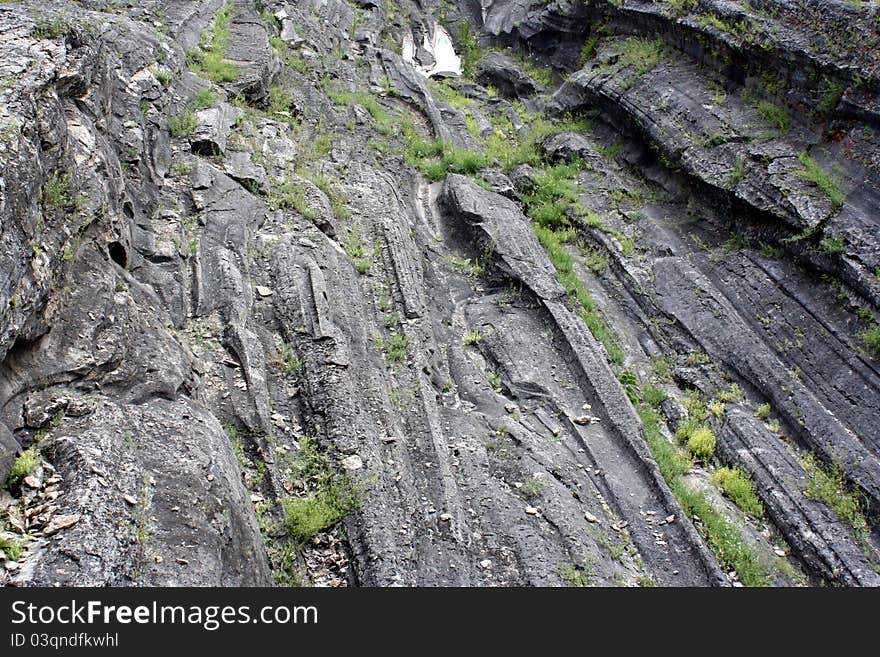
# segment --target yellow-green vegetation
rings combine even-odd
[[[19,485],[24,478],[34,473],[39,466],[41,461],[40,455],[36,447],[33,447],[21,453],[14,462],[11,470],[6,482],[7,487],[14,487]]]
[[[379,345],[385,355],[386,361],[390,364],[401,363],[407,358],[410,343],[408,338],[402,334],[394,334],[388,341],[380,340]]]
[[[168,126],[171,136],[176,138],[191,135],[194,131],[197,125],[194,113],[191,109],[185,109],[177,114],[168,117]]]
[[[639,79],[658,65],[664,52],[664,46],[661,40],[650,40],[639,37],[630,37],[614,45],[612,56],[616,57],[617,64],[624,69],[630,69],[630,74],[622,86],[623,90],[627,90],[634,86]]]
[[[571,563],[566,563],[557,565],[557,573],[562,580],[570,587],[588,587],[592,586],[593,579],[593,575],[587,568]]]
[[[712,479],[737,506],[745,512],[759,519],[764,513],[763,504],[755,492],[754,485],[750,477],[738,467],[721,467],[713,474]]]
[[[555,230],[541,226],[538,222],[533,222],[533,229],[539,241],[547,253],[556,270],[560,282],[574,303],[580,306],[580,316],[592,333],[605,347],[610,360],[617,365],[623,362],[624,354],[615,335],[580,278],[575,271],[572,253],[566,244],[573,239],[573,230]]]
[[[300,451],[290,458],[291,476],[304,489],[305,495],[282,498],[283,522],[289,537],[298,545],[302,545],[318,533],[331,527],[358,506],[358,497],[356,488],[347,476],[337,471],[330,459],[320,449],[316,440],[311,437],[304,437],[300,443]]]
[[[835,211],[840,210],[846,199],[846,195],[840,188],[840,184],[836,177],[823,170],[819,164],[805,151],[798,156],[803,168],[795,171],[795,174],[817,186],[824,192],[830,201]]]
[[[734,383],[726,390],[719,391],[716,396],[719,401],[726,403],[734,403],[743,401],[745,398],[744,392],[739,385]]]
[[[840,467],[836,465],[832,466],[825,465],[813,455],[808,453],[801,459],[801,464],[808,476],[805,494],[810,498],[826,504],[840,520],[853,528],[861,538],[867,531],[867,521],[863,503],[859,496],[849,488]]]
[[[61,17],[58,16],[50,18],[37,13],[35,17],[35,23],[31,34],[36,38],[41,39],[55,39],[67,33],[69,29],[67,22]]]
[[[56,172],[45,182],[42,188],[41,201],[44,208],[51,208],[62,209],[77,205],[77,200],[71,190],[70,179],[68,176]]]
[[[230,35],[229,24],[235,6],[231,2],[217,12],[212,26],[202,33],[197,48],[187,51],[187,60],[190,68],[200,76],[218,83],[234,81],[238,78],[239,72],[235,65],[225,60],[226,52]]]
[[[384,109],[373,95],[367,92],[357,92],[337,91],[330,89],[328,82],[322,82],[332,102],[336,105],[348,106],[354,104],[358,104],[365,108],[374,120],[376,131],[383,135],[388,136],[396,134],[398,129],[398,119]]]
[[[5,538],[0,535],[0,551],[5,553],[7,560],[16,561],[20,558],[25,546],[23,542],[15,538]]]
[[[721,418],[724,414],[726,408],[724,402],[716,399],[709,402],[706,408],[717,418]]]
[[[687,446],[689,451],[694,455],[704,461],[709,461],[714,455],[716,444],[716,438],[714,433],[711,428],[705,425],[700,425],[691,430],[687,438]]]
[[[660,427],[661,423],[659,406],[666,397],[663,391],[653,386],[642,386],[642,403],[636,408],[643,424],[646,440],[661,473],[685,511],[692,518],[696,516],[701,520],[694,525],[706,539],[719,562],[727,568],[734,569],[745,586],[768,586],[770,566],[763,562],[757,550],[745,541],[739,529],[719,511],[715,507],[705,493],[691,488],[682,477],[692,467],[692,460],[664,436]],[[698,401],[690,405],[695,408]]]
[[[302,371],[304,364],[297,354],[293,345],[283,340],[279,340],[278,354],[279,363],[285,373],[292,375],[296,374]]]
[[[286,181],[277,184],[270,190],[267,196],[268,203],[271,209],[292,209],[307,219],[311,220],[317,218],[317,213],[312,209],[308,203],[304,187],[299,183],[295,181]]]
[[[352,258],[353,265],[358,274],[365,275],[369,270],[372,264],[372,260],[363,243],[359,235],[355,231],[350,231],[347,235],[342,247],[348,255]]]
[[[880,360],[880,325],[874,324],[873,326],[867,329],[860,334],[860,337],[863,343],[873,358]]]
[[[755,417],[761,420],[767,420],[771,414],[772,410],[770,403],[769,402],[757,406],[754,413]]]
[[[478,344],[483,337],[479,331],[468,331],[464,333],[462,340],[464,345],[469,346],[474,346]]]
[[[540,496],[544,488],[541,482],[533,478],[528,478],[519,490],[528,499],[534,499]]]
[[[760,101],[756,104],[756,108],[760,116],[769,124],[777,130],[779,134],[783,134],[789,131],[791,127],[791,119],[789,113],[785,108],[766,101]]]

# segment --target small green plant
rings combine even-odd
[[[789,113],[785,108],[766,101],[759,101],[756,106],[759,115],[769,124],[775,128],[781,134],[787,133],[791,127],[791,119]]]
[[[874,359],[880,360],[880,325],[875,324],[861,333],[860,337],[865,347]]]
[[[687,362],[689,366],[694,366],[708,364],[712,361],[707,354],[703,353],[692,353],[688,355]]]
[[[292,375],[296,374],[302,371],[304,367],[304,362],[300,359],[292,345],[282,340],[278,348],[278,356],[280,364],[285,373]]]
[[[826,116],[830,116],[839,103],[845,91],[845,86],[843,83],[831,81],[826,77],[824,81],[826,90],[816,107],[816,111],[819,115]]]
[[[805,493],[809,498],[819,501],[827,505],[840,520],[853,528],[859,535],[863,535],[867,530],[867,521],[862,500],[850,490],[845,481],[843,473],[839,466],[827,466],[823,464],[812,454],[806,454],[803,458],[801,463],[808,476],[807,487]]]
[[[732,189],[736,187],[742,179],[744,175],[744,166],[745,162],[742,157],[737,157],[736,161],[727,178],[727,187]]]
[[[497,371],[491,370],[487,370],[486,373],[487,381],[492,389],[496,391],[496,392],[501,390],[501,375]]]
[[[383,349],[386,359],[389,364],[401,363],[407,358],[410,344],[409,340],[405,335],[397,334],[392,336],[388,342],[383,344]]]
[[[200,89],[194,96],[190,104],[190,105],[194,111],[198,111],[212,107],[217,103],[216,98],[213,92],[209,89]]]
[[[819,244],[820,250],[824,253],[830,255],[835,255],[841,253],[845,250],[846,243],[843,239],[832,237],[824,237]]]
[[[467,331],[463,336],[462,340],[464,345],[469,346],[476,346],[484,336],[478,331]]]
[[[803,168],[795,171],[795,174],[820,188],[826,195],[830,201],[835,211],[839,210],[842,206],[846,199],[846,195],[840,188],[840,184],[835,177],[823,170],[817,162],[804,151],[798,156]]]
[[[171,136],[177,138],[191,135],[195,131],[197,124],[195,116],[192,110],[186,109],[179,113],[168,118],[168,126]]]
[[[750,515],[759,518],[764,515],[764,507],[756,493],[751,478],[738,467],[731,468],[727,467],[721,467],[713,474],[712,479],[737,506]]]
[[[6,482],[7,487],[11,488],[19,485],[24,478],[34,473],[40,464],[41,458],[35,446],[19,454],[14,462],[11,470]]]
[[[770,432],[778,435],[781,431],[781,421],[777,418],[771,418],[767,423],[767,427]]]
[[[704,461],[709,461],[714,454],[716,445],[716,438],[714,433],[708,426],[702,425],[692,430],[688,438],[687,445],[689,451],[695,456]]]
[[[212,27],[207,30],[202,34],[197,48],[187,51],[187,60],[190,66],[196,73],[205,78],[218,83],[235,81],[240,73],[235,65],[225,60],[225,56],[230,35],[229,25],[234,7],[232,1],[216,14]]]
[[[5,553],[7,560],[14,561],[18,561],[22,554],[25,546],[23,542],[13,537],[7,538],[0,536],[0,551]]]
[[[721,418],[725,412],[725,406],[724,402],[716,399],[709,402],[707,406],[708,410],[717,418]]]
[[[571,587],[588,587],[592,586],[593,580],[593,575],[587,568],[571,563],[560,564],[557,568],[557,573],[561,580],[567,585]]]
[[[67,23],[60,17],[49,18],[38,13],[35,18],[35,23],[31,34],[36,38],[53,40],[67,33],[69,29]]]
[[[757,406],[754,413],[755,417],[765,422],[769,417],[772,411],[771,405],[769,402]]]
[[[158,82],[164,87],[170,86],[174,79],[174,75],[172,71],[164,68],[161,68],[155,71],[154,75]]]
[[[283,524],[289,537],[297,546],[301,546],[318,533],[331,527],[351,511],[357,508],[359,503],[356,489],[347,476],[336,471],[328,456],[321,452],[315,439],[307,436],[301,440],[300,449],[291,459],[291,476],[295,478],[305,490],[305,496],[293,496],[282,498]]]
[[[539,497],[543,491],[544,486],[541,482],[533,478],[527,479],[519,490],[528,499],[534,499]]]
[[[184,161],[174,161],[170,167],[168,172],[171,177],[180,177],[189,175],[191,173],[192,167],[191,163]]]
[[[727,403],[735,403],[743,401],[745,398],[745,394],[739,385],[733,382],[727,390],[722,390],[717,393],[717,399],[722,402]]]
[[[56,172],[47,180],[42,189],[42,203],[44,207],[49,207],[59,209],[67,208],[76,205],[76,200],[71,191],[69,177]]]

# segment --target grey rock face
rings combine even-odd
[[[431,62],[421,38],[435,33],[435,14],[415,2],[261,2],[208,0],[140,3],[129,7],[30,1],[0,4],[0,462],[1,483],[23,449],[33,449],[32,471],[0,493],[0,531],[25,544],[18,563],[0,567],[0,584],[124,586],[204,585],[555,586],[878,584],[880,488],[880,372],[871,342],[880,303],[880,204],[876,9],[824,2],[700,2],[685,16],[679,3],[496,0],[445,7],[448,27],[476,79],[431,80],[396,52],[409,34],[417,62]],[[321,526],[304,528],[302,509],[333,494],[338,505]],[[558,87],[543,89],[522,58],[555,68]],[[741,476],[754,497],[747,506],[723,482]],[[713,448],[692,444],[695,427]]]

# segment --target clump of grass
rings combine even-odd
[[[839,103],[845,91],[845,86],[843,83],[831,81],[826,76],[825,81],[826,90],[816,107],[816,112],[823,116],[828,116],[832,113]]]
[[[190,135],[195,131],[197,124],[194,113],[191,109],[186,109],[179,113],[168,118],[168,126],[171,136],[176,138]]]
[[[281,500],[283,515],[283,524],[290,538],[298,545],[302,545],[318,533],[331,527],[358,506],[357,491],[346,475],[338,473],[328,457],[320,452],[317,442],[314,438],[306,437],[301,441],[300,451],[293,458],[291,464],[292,474],[306,491],[305,497],[286,497]]]
[[[380,344],[381,348],[385,355],[386,361],[390,364],[400,363],[404,361],[408,355],[410,343],[408,338],[402,334],[394,334],[387,342],[383,341]]]
[[[723,514],[718,511],[704,494],[690,489],[679,479],[672,483],[671,487],[686,513],[692,517],[697,516],[701,520],[696,525],[697,529],[706,537],[713,552],[721,563],[728,568],[734,569],[744,585],[761,587],[770,585],[767,569],[756,550],[746,542],[740,532]]]
[[[163,68],[156,70],[154,75],[158,82],[164,87],[168,87],[173,82],[174,78],[174,74],[168,69]]]
[[[671,482],[689,471],[692,466],[692,461],[678,448],[666,439],[660,428],[660,416],[656,408],[644,402],[637,409],[643,425],[647,443],[662,475],[667,482]]]
[[[812,454],[808,454],[802,458],[802,465],[809,477],[805,494],[810,498],[821,502],[828,506],[840,520],[850,526],[860,535],[865,533],[867,529],[867,522],[862,501],[846,484],[843,473],[839,466],[828,467],[824,465]]]
[[[755,417],[763,421],[768,419],[772,411],[771,405],[769,402],[757,406],[754,413]]]
[[[791,118],[788,112],[785,108],[766,101],[759,101],[756,106],[758,112],[762,119],[775,128],[781,134],[788,132],[791,127]]]
[[[453,267],[462,273],[474,279],[479,278],[485,269],[478,259],[451,257],[448,261]]]
[[[557,573],[562,581],[571,587],[588,587],[592,586],[593,576],[590,571],[576,564],[569,563],[561,564],[557,567]]]
[[[875,359],[880,360],[880,325],[875,324],[861,333],[860,338],[870,354]]]
[[[467,331],[463,336],[462,340],[464,345],[469,346],[474,346],[478,344],[482,338],[482,334],[478,331]]]
[[[56,172],[46,182],[42,188],[42,203],[44,207],[49,207],[61,209],[73,206],[77,203],[71,191],[70,180],[68,176]]]
[[[712,479],[737,506],[745,512],[759,519],[764,513],[764,507],[754,488],[751,478],[738,467],[731,468],[727,467],[721,467],[713,474]]]
[[[187,52],[187,59],[190,66],[200,76],[218,83],[235,81],[240,73],[235,65],[225,60],[225,56],[230,35],[229,26],[234,6],[231,2],[217,13],[212,27],[202,34],[198,48],[191,50]]]
[[[727,403],[734,403],[743,401],[745,398],[744,392],[738,384],[734,383],[726,390],[719,391],[717,394],[717,399],[722,402]]]
[[[305,190],[301,184],[295,181],[288,181],[274,185],[266,198],[271,209],[291,209],[310,220],[317,218],[317,213],[312,209],[307,200]]]
[[[709,461],[714,455],[716,444],[716,438],[714,432],[707,425],[700,425],[691,431],[687,441],[688,450],[697,457],[704,461]]]
[[[0,550],[5,553],[7,560],[16,561],[20,558],[24,550],[24,543],[16,538],[5,538],[0,535]]]
[[[636,84],[638,80],[658,65],[665,49],[661,40],[650,40],[638,37],[629,37],[617,47],[618,63],[624,68],[631,69],[631,74],[623,85],[623,89],[627,90]]]
[[[846,199],[846,195],[840,188],[839,183],[834,176],[824,171],[818,163],[804,151],[798,156],[803,168],[795,171],[795,174],[820,188],[826,195],[829,199],[835,211],[839,210],[842,206]]]
[[[41,458],[35,446],[19,454],[14,462],[6,482],[7,487],[11,488],[19,485],[24,478],[34,473],[40,465]]]
[[[193,110],[197,111],[209,108],[216,104],[216,98],[211,89],[200,89],[194,96],[190,104]]]
[[[844,240],[840,238],[830,237],[825,237],[820,241],[819,246],[820,250],[826,254],[830,255],[834,255],[844,252],[846,244]]]
[[[284,372],[291,375],[296,374],[302,371],[304,367],[304,363],[299,357],[292,344],[286,342],[281,339],[278,349],[278,353],[279,363]]]
[[[541,482],[533,478],[527,479],[519,490],[528,499],[534,499],[540,496],[544,488]]]
[[[721,418],[724,414],[726,408],[724,402],[717,400],[713,400],[708,403],[707,408],[709,412],[717,418]]]
[[[36,38],[53,40],[67,33],[69,26],[61,17],[50,18],[39,14],[35,18],[35,23],[31,34]]]
[[[585,286],[574,270],[572,255],[565,245],[566,239],[570,239],[570,234],[565,231],[556,231],[542,226],[537,222],[533,222],[533,229],[540,243],[547,253],[556,270],[559,280],[571,299],[581,307],[580,316],[591,332],[605,347],[610,360],[618,365],[624,361],[624,353],[617,340]]]

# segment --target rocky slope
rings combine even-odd
[[[0,478],[8,483],[0,495],[0,581],[14,585],[666,585],[880,585],[880,326],[880,47],[880,12],[859,2],[616,2],[483,0],[482,4],[369,0],[80,2],[0,3],[0,272]]]

